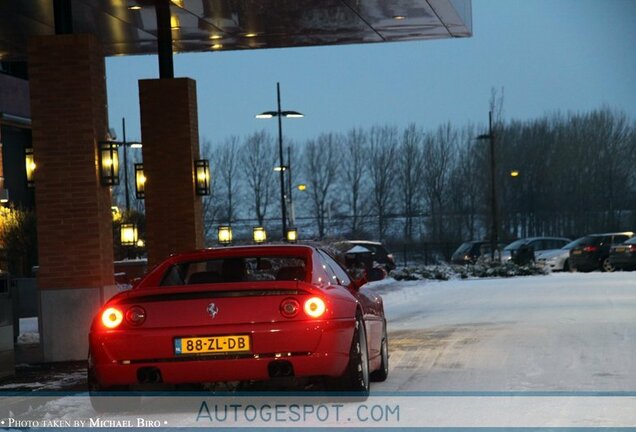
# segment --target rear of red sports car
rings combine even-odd
[[[356,327],[356,311],[360,307],[356,299],[348,290],[330,285],[320,270],[315,268],[316,250],[303,246],[271,246],[267,247],[244,247],[209,250],[173,256],[150,273],[133,289],[119,294],[107,302],[94,319],[89,336],[89,383],[92,390],[106,390],[145,384],[184,384],[226,381],[266,380],[277,377],[339,377],[345,373],[349,363],[352,341]]]

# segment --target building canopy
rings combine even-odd
[[[472,36],[471,0],[171,0],[170,7],[173,48],[174,53],[347,44],[400,41]],[[123,55],[156,54],[158,35],[154,0],[71,0],[73,33],[94,33],[101,42],[108,56]],[[25,61],[28,37],[38,35],[50,35],[55,33],[54,0],[0,0],[0,61]]]

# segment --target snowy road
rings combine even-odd
[[[390,372],[388,381],[371,386],[374,391],[636,391],[636,273],[566,273],[506,279],[457,280],[444,282],[424,281],[387,284],[378,289],[383,296],[389,321],[390,359]]]

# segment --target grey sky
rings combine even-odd
[[[276,132],[276,122],[254,119],[254,114],[276,108],[276,81],[281,82],[282,108],[306,113],[305,119],[289,119],[284,122],[284,136],[301,142],[326,131],[343,132],[353,127],[387,123],[403,127],[411,121],[430,129],[448,120],[457,126],[469,123],[486,124],[491,87],[505,88],[504,114],[507,119],[530,119],[555,111],[587,111],[604,105],[625,111],[632,119],[636,119],[636,0],[473,0],[473,38],[360,45],[187,54],[175,55],[175,75],[191,77],[197,81],[200,137],[217,143],[232,134],[242,136],[263,128]],[[107,60],[107,70],[110,125],[121,134],[121,118],[126,117],[129,140],[140,138],[137,79],[158,77],[157,59],[153,56],[111,58]]]

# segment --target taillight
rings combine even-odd
[[[636,245],[629,245],[628,248],[629,252],[632,253],[636,252]]]
[[[391,254],[388,254],[387,257],[388,261],[393,264],[395,263],[394,258],[395,257]]]
[[[584,252],[594,252],[598,250],[598,247],[596,246],[591,245],[589,246],[585,246],[583,249]]]
[[[306,314],[310,317],[314,318],[318,318],[324,314],[326,307],[324,301],[318,297],[312,297],[305,302],[304,306],[304,310]]]
[[[296,316],[300,308],[300,305],[298,301],[292,298],[287,298],[282,301],[280,307],[280,312],[284,317],[289,318]]]
[[[103,325],[109,329],[113,329],[119,326],[123,320],[123,315],[121,310],[114,307],[110,307],[105,310],[102,314],[101,319]]]
[[[141,325],[145,320],[146,316],[146,312],[142,307],[138,306],[133,306],[126,311],[125,318],[128,323],[132,325],[137,326]]]

